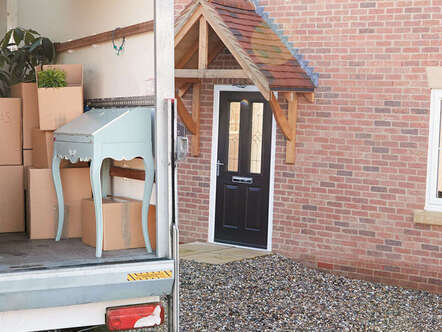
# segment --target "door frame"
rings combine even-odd
[[[253,85],[242,86],[236,85],[214,85],[213,115],[212,130],[211,166],[210,169],[210,186],[209,209],[209,222],[208,243],[215,243],[214,237],[215,229],[216,192],[216,182],[217,184],[216,167],[218,148],[219,120],[219,115],[220,93],[225,91],[232,92],[256,92],[260,93],[259,89]],[[271,251],[272,249],[273,212],[274,204],[274,189],[276,142],[276,125],[273,113],[272,114],[272,124],[271,149],[269,195],[268,225],[267,248],[265,249],[253,249],[258,250]],[[218,244],[239,247],[244,247],[244,246],[224,244],[215,242]]]

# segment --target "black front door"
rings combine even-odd
[[[217,181],[215,223],[215,241],[261,248],[267,248],[270,167],[271,147],[272,115],[269,105],[259,92],[221,92],[220,98]]]

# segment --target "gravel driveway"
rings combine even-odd
[[[280,255],[271,255],[252,259],[220,265],[201,264],[191,261],[181,261],[181,331],[379,331],[442,331],[442,296],[422,291],[416,291],[346,278],[308,268]]]

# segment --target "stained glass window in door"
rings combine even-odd
[[[261,161],[262,153],[263,131],[263,121],[264,103],[253,103],[252,112],[252,122],[251,145],[251,154],[250,169],[250,173],[259,174],[261,173]]]
[[[240,102],[231,102],[230,105],[229,136],[228,159],[228,171],[233,172],[238,172],[239,148],[239,141],[240,119],[240,112],[241,106]]]

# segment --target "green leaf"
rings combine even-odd
[[[25,40],[25,45],[30,45],[34,42],[35,38],[33,34],[28,31],[25,33],[24,42]]]
[[[41,46],[42,44],[42,38],[40,37],[36,39],[35,40],[32,44],[29,50],[29,52],[33,52],[36,48]]]
[[[28,32],[32,33],[32,34],[40,36],[40,35],[37,31],[30,29],[28,29]]]
[[[53,44],[48,38],[42,37],[35,31],[30,29],[16,28],[8,31],[0,42],[0,70],[6,70],[9,74],[9,84],[22,82],[35,81],[35,67],[45,64],[51,63],[55,57],[55,48]],[[0,83],[0,88],[4,85],[3,74]],[[8,47],[10,46],[17,46],[15,47]]]
[[[17,46],[23,41],[25,33],[21,28],[15,28],[13,31],[13,38]]]
[[[46,70],[39,72],[38,73],[38,87],[41,88],[54,88],[63,87],[67,86],[66,77],[66,75],[64,71],[57,69],[46,69]]]
[[[9,44],[9,40],[10,41],[13,30],[9,30],[5,35],[1,43],[1,47],[3,48],[7,48]]]
[[[54,60],[55,56],[55,48],[52,42],[47,38],[43,38],[42,41],[42,55],[44,55],[47,59],[47,63],[51,63]]]

